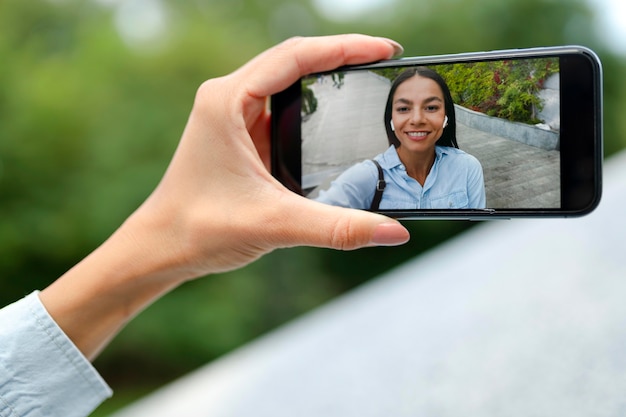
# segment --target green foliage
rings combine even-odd
[[[558,59],[523,60],[513,60],[501,61],[436,65],[430,67],[442,76],[450,90],[454,103],[470,109],[508,120],[532,124],[542,122],[536,118],[536,113],[543,108],[543,104],[537,94],[549,76],[558,72]],[[386,68],[373,71],[393,81],[405,68]]]
[[[558,59],[542,59],[540,60],[514,60],[460,64],[450,64],[440,65],[434,68],[446,81],[451,91],[453,101],[457,104],[489,115],[514,121],[532,124],[540,122],[536,117],[536,112],[544,107],[537,94],[547,78],[558,71]]]
[[[384,12],[364,17],[357,23],[330,23],[316,15],[309,1],[258,0],[191,2],[164,0],[168,13],[168,28],[163,42],[145,47],[129,46],[114,27],[116,9],[95,1],[8,0],[0,2],[0,217],[0,300],[5,304],[55,279],[99,244],[137,207],[156,185],[167,166],[185,124],[197,86],[205,79],[228,73],[265,48],[289,36],[350,32],[362,32],[394,38],[404,44],[407,56],[580,42],[598,49],[606,67],[605,90],[607,150],[613,152],[626,146],[626,123],[620,115],[626,95],[623,60],[603,51],[591,32],[591,16],[582,1],[526,0],[497,0],[420,2],[398,0]],[[149,308],[121,334],[96,363],[121,398],[129,385],[153,386],[171,379],[356,286],[470,227],[462,222],[414,222],[410,224],[413,240],[401,248],[375,248],[347,253],[317,249],[292,249],[279,251],[242,270],[189,283]],[[501,96],[514,97],[513,92],[501,91]]]
[[[0,269],[4,278],[18,276],[23,279],[5,282],[0,295],[4,303],[36,287],[43,287],[101,242],[147,195],[165,170],[185,123],[197,86],[207,78],[229,72],[245,61],[244,57],[229,53],[236,48],[248,57],[267,45],[232,35],[214,19],[192,19],[169,40],[169,46],[157,53],[146,53],[129,49],[115,30],[110,11],[95,4],[75,1],[57,2],[0,2],[0,19],[3,29],[0,33],[0,224]],[[207,44],[207,37],[220,40]]]
[[[311,115],[317,110],[318,102],[313,91],[309,88],[316,80],[309,78],[304,80],[301,84],[302,96],[302,112],[306,115]]]

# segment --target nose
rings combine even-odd
[[[411,124],[416,125],[420,124],[422,122],[423,118],[423,114],[422,109],[418,108],[414,108],[411,114],[410,120]]]

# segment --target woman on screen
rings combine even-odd
[[[383,153],[353,166],[344,172],[333,182],[328,190],[321,191],[317,200],[328,204],[345,207],[375,210],[454,209],[485,209],[485,193],[482,167],[476,158],[458,149],[456,138],[456,121],[454,107],[449,89],[441,76],[430,68],[418,67],[404,71],[394,80],[389,93],[384,116],[384,120],[390,147]]]

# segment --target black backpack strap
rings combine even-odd
[[[383,194],[386,184],[383,171],[381,165],[377,161],[372,159],[371,161],[376,165],[378,172],[378,180],[376,184],[375,194],[370,208],[371,211],[375,211],[379,209],[379,206],[382,199]]]

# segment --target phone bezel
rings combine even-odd
[[[548,47],[403,58],[362,65],[344,67],[322,74],[328,74],[335,71],[347,71],[456,63],[468,63],[480,61],[558,57],[560,62],[561,104],[561,138],[567,138],[561,141],[561,208],[552,209],[530,208],[510,208],[414,210],[380,210],[376,212],[400,219],[421,219],[426,218],[479,220],[493,218],[534,217],[575,217],[587,214],[596,208],[601,198],[603,147],[602,100],[602,68],[599,58],[592,50],[581,46]],[[301,93],[300,82],[296,82],[290,88],[273,96],[271,101],[272,121],[272,174],[291,190],[303,194],[299,188],[302,175],[301,160]]]

